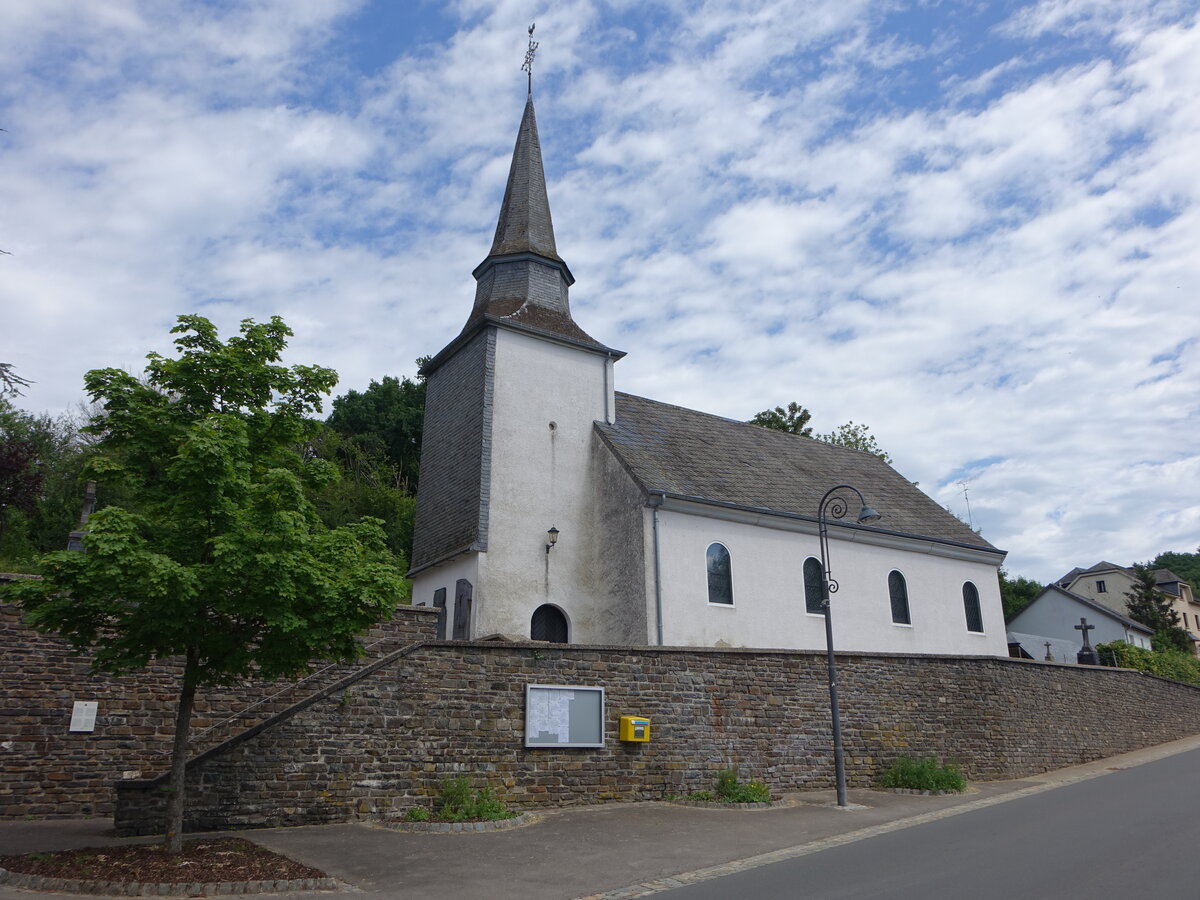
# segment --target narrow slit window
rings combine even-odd
[[[962,589],[965,614],[968,632],[984,633],[978,589],[972,582],[965,582]]]
[[[906,582],[903,575],[897,571],[892,571],[888,578],[888,583],[893,623],[909,625],[911,621]]]
[[[713,543],[707,549],[706,556],[708,595],[709,603],[728,605],[733,605],[733,597],[730,553],[722,543]]]
[[[822,593],[823,581],[823,573],[820,560],[810,557],[804,562],[803,573],[804,589],[806,612],[814,614],[823,614],[824,610]]]

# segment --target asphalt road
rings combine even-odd
[[[657,894],[663,900],[798,900],[817,897],[821,900],[937,900],[1021,898],[1156,900],[1198,900],[1200,896],[1200,750],[1195,750],[1123,771],[779,863]]]

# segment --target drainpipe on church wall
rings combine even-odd
[[[661,584],[661,578],[659,524],[659,510],[665,499],[665,494],[650,497],[649,504],[653,510],[654,573],[655,581],[655,601],[657,645],[664,646],[664,629]]]
[[[614,359],[611,354],[604,359],[604,390],[603,405],[606,424],[614,424],[616,420],[614,392],[615,388],[613,380],[614,376]]]

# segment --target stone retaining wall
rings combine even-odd
[[[417,803],[429,805],[442,777],[464,774],[519,809],[621,800],[657,799],[712,787],[717,770],[737,765],[745,778],[761,778],[777,794],[833,784],[825,661],[821,653],[433,642],[252,737],[217,751],[189,769],[188,828],[197,829],[310,824],[385,816]],[[848,778],[852,785],[868,786],[902,752],[958,759],[969,779],[986,780],[1025,776],[1200,733],[1200,689],[1133,672],[1010,659],[842,654],[839,667]],[[596,749],[526,749],[524,745],[524,690],[527,683],[605,687],[605,747]],[[159,829],[164,796],[161,781],[121,782],[116,822],[121,834],[148,833]],[[651,742],[623,745],[616,737],[621,714],[646,715],[653,721]]]
[[[123,678],[90,674],[88,657],[74,653],[65,641],[35,632],[23,624],[19,607],[0,603],[0,771],[0,818],[42,818],[113,814],[114,805],[113,783],[125,777],[148,778],[167,769],[181,666],[169,662]],[[366,660],[352,666],[334,666],[302,684],[244,681],[223,689],[209,689],[199,696],[192,724],[196,750],[205,749],[255,724],[358,667],[414,641],[436,636],[436,614],[424,609],[401,606],[394,619],[375,628],[363,639],[368,648]],[[99,705],[94,733],[69,733],[72,705],[75,700],[95,700]]]

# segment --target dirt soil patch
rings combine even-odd
[[[291,880],[325,878],[325,873],[244,839],[224,837],[220,838],[185,840],[181,854],[168,854],[160,844],[94,848],[0,856],[0,867],[16,873],[99,882],[148,883],[206,883]]]

